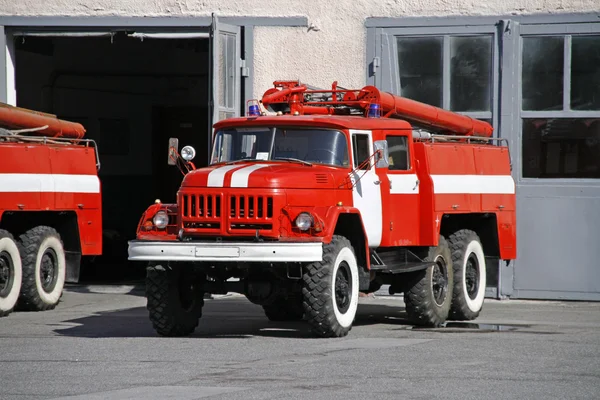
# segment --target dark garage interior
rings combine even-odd
[[[142,212],[157,199],[166,202],[173,202],[182,177],[177,168],[167,164],[168,137],[178,137],[180,146],[191,144],[197,149],[196,166],[206,165],[208,159],[209,127],[209,38],[160,38],[141,36],[132,32],[102,33],[29,35],[15,36],[15,70],[17,97],[17,106],[54,114],[60,118],[80,122],[87,130],[86,137],[94,140],[98,143],[101,165],[99,175],[102,183],[103,209],[103,256],[88,259],[82,264],[81,279],[106,282],[121,281],[142,276],[144,265],[127,262],[127,241],[135,237],[136,227]]]

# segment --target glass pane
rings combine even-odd
[[[442,37],[434,37],[430,38],[397,38],[401,94],[402,96],[438,107],[442,107],[442,68],[443,62],[442,41]]]
[[[450,58],[451,97],[450,108],[454,111],[491,111],[492,55],[492,36],[480,36],[478,37],[450,37]]]
[[[236,40],[235,36],[231,35],[227,35],[227,79],[226,83],[227,93],[227,97],[226,108],[235,108],[235,75]]]
[[[227,44],[226,35],[220,33],[219,38],[218,70],[219,68],[218,75],[219,79],[218,86],[218,104],[223,107],[227,106],[225,97],[226,91],[227,73]]]
[[[600,178],[600,118],[557,119],[523,119],[523,176],[535,178]]]
[[[409,163],[407,137],[401,136],[387,136],[386,139],[388,143],[389,161],[389,170],[408,170],[410,167]]]
[[[369,148],[369,136],[357,134],[353,136],[353,150],[354,166],[355,168],[364,162],[369,159],[370,155]],[[368,169],[369,165],[370,164],[366,164],[362,169]]]
[[[228,119],[226,118],[231,118],[235,117],[235,113],[232,112],[222,111],[223,110],[219,111],[219,120]]]
[[[564,53],[563,37],[527,37],[523,39],[522,92],[522,110],[563,110],[563,87]]]
[[[600,36],[587,36],[583,37],[572,37],[571,90],[571,109],[576,110],[600,110]]]

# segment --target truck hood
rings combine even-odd
[[[349,174],[348,170],[341,168],[329,167],[321,165],[308,166],[294,163],[265,161],[261,162],[238,163],[230,165],[220,164],[192,171],[185,176],[182,183],[182,187],[222,187],[255,188],[312,189],[337,188]]]

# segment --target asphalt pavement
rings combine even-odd
[[[268,321],[261,308],[236,295],[218,296],[206,301],[203,317],[195,334],[187,338],[164,338],[156,335],[148,319],[143,292],[136,286],[69,286],[56,310],[44,312],[16,312],[0,320],[0,400],[46,399],[92,400],[101,399],[215,399],[600,399],[600,303],[487,300],[480,318],[470,323],[449,322],[444,328],[418,329],[406,322],[403,302],[400,296],[381,296],[361,299],[355,324],[348,337],[336,339],[314,339],[304,322],[275,323]]]

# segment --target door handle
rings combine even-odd
[[[415,185],[412,190],[414,191],[419,186],[420,182],[421,181],[417,179],[415,183]]]
[[[373,182],[375,185],[379,185],[381,182],[382,181],[378,180]]]

